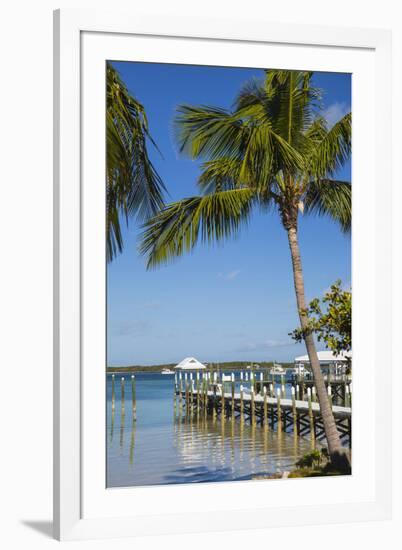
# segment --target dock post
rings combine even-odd
[[[114,411],[115,407],[115,376],[116,375],[112,374],[112,411]]]
[[[194,411],[194,392],[195,390],[194,381],[192,377],[190,380],[190,414],[193,415]]]
[[[293,424],[293,432],[296,436],[297,435],[299,434],[298,425],[297,411],[296,404],[295,392],[295,388],[293,385],[291,389],[292,400],[292,404]]]
[[[231,399],[232,397],[231,405],[231,409],[232,421],[234,421],[235,417],[235,387],[234,376],[232,373],[231,392]]]
[[[312,400],[313,402],[317,402],[316,388],[313,384],[312,389]]]
[[[285,375],[281,374],[281,397],[285,397],[285,387],[284,376]]]
[[[263,412],[263,419],[264,429],[268,429],[268,411],[267,394],[267,390],[266,386],[263,386],[264,405],[262,406],[264,407]]]
[[[311,388],[308,388],[307,391],[308,397],[309,417],[310,427],[310,431],[311,439],[314,440],[315,438],[315,433],[314,418],[312,406]]]
[[[224,420],[225,418],[225,383],[222,377],[221,390],[221,420]]]
[[[208,376],[207,374],[203,382],[203,396],[204,416],[205,421],[207,417],[208,403]]]
[[[277,388],[277,429],[278,433],[282,431],[282,422],[281,403],[281,393],[280,388]]]
[[[254,390],[254,386],[251,386],[251,425],[254,426],[255,424],[255,401]]]
[[[240,422],[243,423],[244,423],[244,394],[243,385],[240,385]]]
[[[270,395],[271,397],[275,397],[274,390],[274,386],[271,382],[269,385]]]
[[[132,402],[132,416],[134,422],[136,419],[136,384],[135,377],[133,374],[131,377]],[[175,396],[174,401],[175,409],[176,407],[176,393]]]
[[[200,405],[200,388],[199,377],[199,373],[197,370],[196,383],[196,402],[197,416],[199,415]]]
[[[125,385],[125,381],[124,377],[121,377],[121,406],[122,412],[124,415],[124,410],[125,406],[124,402],[125,394],[125,388],[124,383]]]
[[[215,383],[213,386],[213,390],[212,407],[212,414],[214,422],[216,420],[217,412],[217,406],[216,389],[217,387]]]
[[[345,384],[345,407],[350,407],[350,393],[349,386]]]
[[[189,390],[187,377],[186,374],[188,373],[185,373],[185,399],[186,415],[190,414],[189,413]]]

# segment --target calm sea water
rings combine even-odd
[[[174,376],[149,373],[136,373],[137,421],[133,422],[131,402],[131,375],[125,375],[125,407],[122,415],[120,375],[115,374],[115,411],[111,408],[112,385],[111,375],[107,377],[107,483],[108,487],[242,480],[290,469],[301,455],[311,450],[311,442],[306,438],[296,438],[291,434],[281,434],[229,420],[224,421],[208,419],[190,420],[183,415],[174,414],[173,398],[174,388]]]

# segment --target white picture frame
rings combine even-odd
[[[391,37],[388,31],[290,25],[259,20],[245,28],[242,21],[189,18],[148,17],[99,11],[63,10],[54,14],[54,94],[55,98],[54,165],[55,308],[54,321],[54,534],[59,540],[223,530],[384,519],[391,515],[391,401],[391,376],[382,376],[376,365],[391,365],[391,183],[390,136],[391,132],[390,79]],[[105,489],[104,425],[94,421],[105,407],[104,376],[105,330],[104,305],[104,190],[96,183],[104,180],[104,159],[102,141],[104,122],[104,83],[101,71],[106,59],[192,63],[233,64],[234,51],[240,66],[264,66],[256,60],[268,51],[282,69],[291,66],[353,72],[356,76],[353,91],[353,183],[353,221],[354,401],[353,429],[354,437],[353,474],[349,477],[273,482],[252,482],[113,489]],[[270,499],[265,498],[266,483],[270,483]],[[207,498],[214,491],[218,499]],[[381,194],[375,183],[381,181]],[[168,502],[172,512],[165,511]]]

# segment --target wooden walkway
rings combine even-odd
[[[318,402],[313,402],[310,397],[308,401],[296,399],[294,395],[291,399],[278,396],[273,398],[266,393],[262,395],[252,392],[233,392],[235,391],[221,393],[221,386],[217,385],[210,389],[202,388],[198,391],[187,386],[185,390],[175,389],[175,405],[177,398],[180,409],[184,407],[186,414],[190,415],[219,416],[222,420],[229,419],[238,419],[242,422],[248,422],[252,425],[260,425],[273,430],[296,433],[301,436],[310,435],[319,440],[325,439],[325,433]],[[339,434],[345,444],[351,445],[351,407],[333,405],[332,409]]]

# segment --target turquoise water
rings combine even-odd
[[[136,373],[137,421],[133,421],[131,393],[131,375],[124,375],[124,414],[121,405],[121,375],[115,374],[115,411],[111,407],[112,387],[111,375],[107,377],[107,486],[110,487],[243,480],[290,469],[301,455],[311,450],[311,444],[309,439],[295,437],[291,434],[281,434],[229,420],[223,421],[203,418],[190,420],[174,412],[174,376],[149,373]]]

